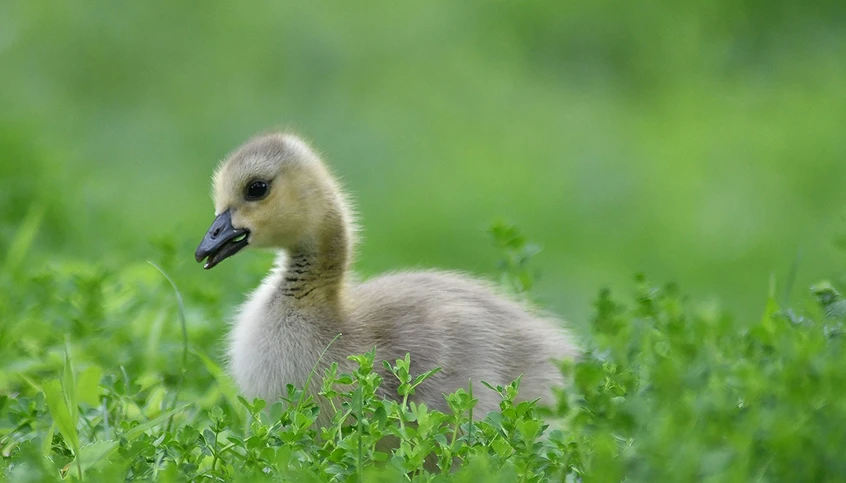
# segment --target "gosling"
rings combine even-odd
[[[278,250],[276,265],[240,308],[230,333],[229,350],[230,371],[245,397],[274,401],[286,394],[286,384],[304,388],[312,372],[317,382],[332,362],[337,362],[342,370],[351,371],[348,355],[364,353],[375,348],[377,361],[399,359],[410,353],[412,374],[419,374],[437,367],[442,369],[418,387],[411,400],[442,411],[448,410],[443,396],[473,383],[477,414],[499,410],[500,397],[493,391],[479,386],[480,382],[504,386],[522,375],[519,393],[522,400],[539,399],[542,405],[553,402],[552,388],[565,383],[555,361],[576,358],[579,348],[557,320],[534,313],[526,306],[499,293],[493,286],[460,274],[432,271],[393,273],[358,282],[350,272],[356,230],[350,206],[338,183],[317,154],[298,137],[283,132],[253,137],[222,161],[213,177],[213,194],[216,217],[194,255],[208,270],[248,246]],[[382,397],[397,399],[397,379],[383,372]],[[326,399],[315,397],[321,409],[317,423],[326,425],[332,416]],[[315,395],[320,384],[312,382],[308,390]]]

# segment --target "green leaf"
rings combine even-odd
[[[78,460],[84,471],[89,469],[105,457],[112,454],[116,450],[118,449],[119,441],[105,440],[86,445],[80,448]]]
[[[124,438],[130,441],[136,438],[144,433],[148,430],[164,422],[173,415],[185,409],[191,405],[189,403],[167,412],[157,417],[139,425],[124,433],[123,438]]]
[[[99,398],[101,393],[101,389],[99,385],[103,375],[100,367],[96,366],[90,366],[84,370],[76,382],[76,399],[89,405],[95,407],[99,405]]]
[[[45,434],[42,441],[42,454],[45,458],[49,456],[52,450],[52,442],[54,434],[56,429],[56,425],[55,420]]]
[[[527,443],[533,441],[537,436],[540,432],[542,424],[539,420],[523,420],[517,422],[517,428]]]
[[[491,442],[491,447],[497,455],[504,458],[511,454],[512,450],[511,446],[505,441],[501,438],[497,438]]]
[[[60,433],[72,448],[76,451],[79,446],[78,436],[75,419],[73,419],[72,415],[62,391],[62,384],[57,380],[51,380],[43,383],[43,389],[45,396],[48,409],[52,418]]]
[[[441,367],[437,367],[433,369],[422,374],[417,376],[415,379],[413,384],[415,387],[433,375],[441,371]]]
[[[70,356],[70,345],[69,341],[66,341],[66,348],[64,356],[64,364],[61,384],[62,390],[62,394],[71,417],[73,421],[77,420],[76,387],[74,377],[73,368]]]

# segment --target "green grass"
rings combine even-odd
[[[450,410],[446,415],[408,402],[408,396],[428,375],[408,374],[409,360],[374,361],[373,354],[350,355],[359,367],[352,374],[339,374],[336,367],[311,379],[336,410],[329,427],[314,427],[318,409],[312,398],[292,386],[280,401],[247,401],[239,397],[220,365],[222,310],[217,286],[176,286],[165,273],[172,254],[164,243],[158,265],[146,263],[118,266],[53,257],[41,266],[37,253],[26,253],[39,215],[34,211],[7,254],[0,295],[0,443],[2,474],[10,481],[138,481],[510,481],[838,481],[846,477],[842,450],[846,442],[846,301],[830,283],[817,284],[802,298],[803,308],[778,305],[774,284],[763,315],[755,320],[736,320],[712,304],[696,303],[672,286],[658,288],[639,278],[626,304],[603,290],[596,300],[582,360],[561,366],[573,385],[560,391],[557,407],[541,409],[531,402],[515,402],[519,380],[505,388],[476,385],[446,396]],[[498,223],[491,231],[502,254],[503,283],[521,292],[532,285],[531,258],[537,251],[512,227]],[[399,381],[400,403],[374,397],[381,378],[371,369],[382,362]],[[473,394],[491,389],[502,395],[501,412],[486,414],[473,413]],[[399,442],[388,449],[376,444],[388,436]]]

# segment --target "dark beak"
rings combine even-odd
[[[248,244],[248,239],[249,231],[245,229],[236,229],[232,226],[230,210],[226,211],[217,216],[194,254],[197,262],[201,262],[205,259],[208,258],[204,266],[205,269],[210,269],[225,259],[235,254]]]

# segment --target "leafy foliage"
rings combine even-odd
[[[692,303],[674,286],[658,288],[638,277],[633,300],[625,305],[605,290],[597,298],[583,358],[561,365],[572,385],[560,389],[557,407],[543,408],[519,399],[519,379],[506,387],[470,386],[445,396],[450,411],[441,414],[411,400],[416,388],[435,372],[410,374],[410,357],[393,361],[375,361],[373,352],[350,356],[358,368],[346,375],[334,365],[311,381],[319,396],[329,399],[334,413],[327,427],[316,426],[319,410],[312,393],[292,386],[280,401],[244,400],[215,361],[219,336],[209,320],[219,320],[216,296],[205,287],[186,287],[174,297],[172,281],[165,276],[169,249],[162,244],[162,270],[145,263],[118,268],[66,260],[54,261],[31,273],[15,270],[2,275],[0,347],[4,355],[0,376],[0,470],[8,481],[222,480],[227,481],[542,481],[835,481],[846,476],[841,450],[846,444],[846,354],[844,347],[846,300],[831,282],[814,285],[807,309],[780,307],[772,295],[760,320],[739,322],[713,306]],[[499,225],[492,230],[505,253],[507,277],[528,273],[526,242],[513,227]],[[372,369],[381,363],[398,382],[399,403],[375,397],[382,378]],[[475,392],[493,390],[501,396],[500,412],[474,414]]]
[[[503,256],[499,263],[499,267],[501,275],[501,283],[517,294],[525,293],[531,290],[538,275],[537,271],[533,271],[529,267],[533,257],[540,253],[541,249],[538,245],[529,242],[516,226],[499,220],[491,226],[489,232],[493,239],[495,245]]]

